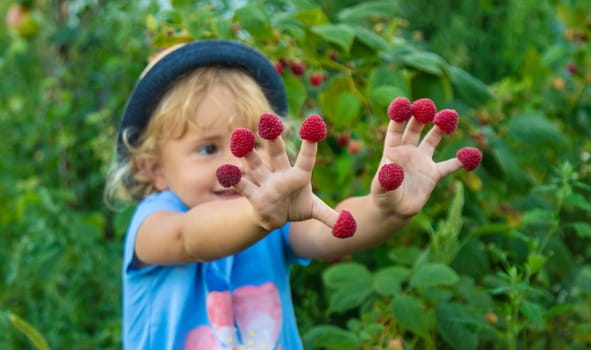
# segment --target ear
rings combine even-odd
[[[139,163],[139,167],[141,170],[149,180],[149,181],[158,191],[162,191],[168,188],[167,180],[162,169],[161,165],[156,157],[143,158]]]

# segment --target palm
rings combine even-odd
[[[390,163],[397,163],[404,169],[405,177],[400,187],[396,190],[387,192],[382,189],[376,176],[372,181],[371,192],[375,199],[377,205],[386,211],[391,211],[401,216],[411,216],[416,214],[422,209],[439,180],[444,176],[460,168],[460,163],[454,158],[441,162],[434,162],[432,158],[435,149],[441,140],[442,132],[436,127],[432,128],[421,141],[419,136],[424,126],[411,119],[405,129],[402,123],[391,122],[389,126],[385,141],[384,150],[380,166]]]
[[[256,152],[252,152],[246,158],[250,180],[242,180],[237,187],[249,200],[266,228],[272,228],[278,227],[289,221],[301,221],[316,218],[326,222],[326,218],[334,214],[334,210],[331,209],[312,193],[311,177],[316,157],[317,144],[307,141],[303,142],[298,156],[294,165],[291,165],[285,152],[282,140],[278,139],[269,143],[268,154],[268,163],[264,163]]]

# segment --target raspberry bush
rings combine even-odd
[[[308,115],[319,114],[327,124],[326,140],[321,142],[313,180],[319,196],[331,204],[346,196],[365,194],[378,165],[383,137],[389,117],[407,119],[409,106],[404,100],[432,99],[438,111],[449,109],[458,113],[459,125],[451,115],[434,119],[447,132],[434,157],[438,160],[452,158],[461,147],[473,147],[483,151],[482,163],[472,171],[460,171],[441,183],[425,208],[408,227],[380,247],[331,262],[315,262],[304,269],[294,269],[294,301],[306,349],[448,349],[591,348],[591,244],[591,141],[591,45],[587,3],[583,0],[563,1],[512,0],[493,6],[467,0],[457,2],[327,1],[288,2],[283,0],[209,3],[202,1],[172,0],[166,9],[155,3],[16,0],[0,4],[2,15],[16,4],[27,10],[39,31],[23,33],[1,25],[0,42],[5,49],[0,60],[0,117],[3,139],[0,149],[0,253],[5,263],[0,265],[0,343],[9,348],[91,348],[120,348],[120,262],[122,235],[132,207],[114,213],[102,204],[102,188],[123,103],[150,55],[169,45],[198,38],[233,38],[256,46],[271,58],[282,75],[289,97],[289,122],[299,126]],[[271,122],[264,129],[272,139],[281,129]],[[393,99],[400,98],[400,105],[389,111]],[[300,142],[297,132],[291,132],[293,144]]]

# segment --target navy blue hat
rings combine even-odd
[[[128,151],[123,142],[123,131],[129,128],[128,141],[131,145],[135,145],[142,131],[147,125],[152,112],[163,95],[174,82],[185,73],[202,66],[222,66],[242,68],[253,77],[261,87],[274,112],[281,116],[285,116],[287,112],[287,102],[285,90],[281,78],[270,61],[260,52],[238,41],[209,39],[188,43],[166,54],[144,74],[136,84],[127,102],[119,127],[117,138],[117,155],[124,158],[128,155]]]

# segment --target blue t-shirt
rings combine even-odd
[[[139,226],[150,215],[158,211],[186,212],[187,208],[173,192],[165,191],[148,197],[139,204],[132,218],[126,237],[123,270],[123,336],[124,348],[129,350],[142,349],[172,350],[181,349],[217,350],[226,349],[277,349],[290,350],[303,348],[298,332],[291,298],[289,268],[292,263],[307,264],[308,260],[296,257],[290,248],[288,238],[289,224],[272,232],[251,247],[235,255],[211,262],[164,266],[154,265],[140,269],[134,266],[134,243]]]

